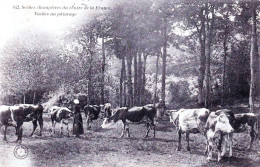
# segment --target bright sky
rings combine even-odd
[[[0,18],[1,22],[0,31],[0,48],[4,47],[5,43],[11,38],[15,37],[19,32],[30,31],[35,31],[52,33],[57,34],[62,33],[69,27],[73,27],[82,22],[82,18],[87,18],[86,13],[89,14],[95,12],[99,12],[103,10],[98,9],[97,6],[106,7],[111,6],[111,0],[22,0],[24,1],[18,0],[9,1],[1,0],[0,3]],[[61,11],[63,13],[69,13],[75,16],[60,16]],[[43,13],[55,13],[56,15],[52,16],[40,15]],[[41,7],[49,7],[49,9],[39,9],[39,5]],[[92,6],[96,9],[93,10],[89,10],[90,6]],[[53,7],[59,8],[61,9],[50,9]],[[86,5],[89,9],[83,9]],[[82,7],[82,9],[75,9],[77,7]],[[69,8],[64,10],[64,6]],[[17,8],[19,4],[19,9],[14,9]],[[33,8],[35,9],[27,9],[29,8]],[[74,9],[70,9],[73,7]]]

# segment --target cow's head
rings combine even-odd
[[[234,130],[231,125],[230,122],[230,121],[227,115],[223,113],[221,114],[217,117],[217,121],[215,127],[215,132],[219,132],[220,131],[227,134],[232,133]]]
[[[103,128],[108,128],[110,127],[111,129],[112,125],[114,125],[119,119],[119,115],[121,111],[126,110],[128,109],[125,108],[120,108],[114,111],[112,116],[108,118],[105,118],[101,126]]]

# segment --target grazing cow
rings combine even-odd
[[[17,142],[21,142],[22,140],[22,134],[23,130],[22,126],[24,122],[34,121],[33,122],[33,126],[34,124],[33,130],[30,136],[32,136],[37,126],[37,121],[39,121],[40,127],[40,136],[42,131],[43,125],[43,121],[42,117],[43,107],[40,105],[35,105],[27,104],[29,105],[22,104],[24,105],[6,106],[1,106],[0,112],[1,122],[2,125],[5,125],[4,136],[4,140],[6,140],[6,134],[7,126],[14,126],[16,129],[16,134],[18,135]]]
[[[101,106],[101,109],[104,114],[105,119],[106,118],[111,117],[112,113],[111,107],[113,106],[109,103],[105,103],[105,104]]]
[[[154,118],[156,114],[156,112],[155,108],[141,107],[134,107],[130,108],[130,109],[126,107],[122,107],[122,108],[117,109],[113,115],[109,118],[105,118],[102,125],[101,124],[102,128],[106,128],[120,120],[123,122],[123,129],[122,133],[120,137],[123,137],[126,129],[128,136],[129,137],[130,137],[129,126],[127,122],[127,121],[134,122],[140,122],[145,121],[146,123],[147,130],[146,133],[145,138],[148,137],[148,134],[152,126],[153,126],[154,130],[153,137],[155,137],[155,129]]]
[[[208,116],[210,112],[208,109],[204,108],[199,108],[201,109],[181,109],[175,114],[174,115],[171,121],[172,121],[175,126],[177,127],[177,131],[179,136],[178,146],[177,151],[181,150],[181,135],[182,133],[186,133],[187,146],[187,150],[190,151],[189,140],[189,134],[192,133],[204,133],[204,126],[207,120]]]
[[[251,140],[248,149],[249,151],[252,147],[253,141],[256,139],[257,135],[256,131],[255,130],[257,125],[258,119],[257,121],[257,116],[253,113],[239,113],[241,114],[237,114],[233,115],[235,116],[234,126],[234,133],[240,133],[245,131],[246,130],[246,126],[244,125],[248,125],[250,128],[250,136]]]
[[[209,154],[208,155],[207,159],[210,160],[212,159],[213,145],[216,138],[218,138],[219,139],[217,144],[218,154],[218,160],[219,162],[224,155],[225,155],[227,144],[228,142],[229,150],[229,157],[233,156],[232,155],[232,139],[234,130],[232,126],[233,122],[233,117],[230,111],[224,110],[219,110],[215,112],[211,112],[208,118],[205,126],[207,143],[206,150],[205,154]],[[223,142],[223,148],[221,146]],[[222,152],[221,153],[221,148],[222,148]]]
[[[22,107],[25,112],[26,112],[27,109],[31,114],[35,114],[33,115],[34,119],[32,120],[33,126],[33,130],[30,135],[31,136],[33,135],[37,127],[37,121],[38,121],[40,128],[40,135],[39,133],[40,137],[42,135],[43,125],[43,106],[41,105],[25,104],[18,104],[14,105],[17,106]]]
[[[83,110],[84,110],[85,116],[86,116],[87,124],[87,129],[91,129],[91,122],[94,120],[98,119],[101,109],[101,107],[96,105],[86,105]]]
[[[73,117],[73,112],[67,108],[65,107],[61,107],[53,106],[50,110],[51,117],[52,123],[52,133],[55,133],[55,126],[58,121],[60,124],[60,133],[62,136],[63,132],[63,124],[67,125],[67,129],[68,135],[69,137],[69,123],[68,119]]]

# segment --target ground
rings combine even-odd
[[[7,167],[19,166],[23,167],[38,166],[36,167],[61,166],[63,167],[68,166],[76,167],[93,166],[111,166],[116,167],[127,166],[143,167],[147,166],[151,167],[156,166],[206,166],[244,166],[251,167],[260,165],[259,140],[255,141],[252,151],[246,152],[245,150],[249,143],[249,135],[245,133],[243,134],[234,134],[233,158],[224,158],[221,163],[216,161],[216,150],[213,155],[215,160],[208,162],[204,154],[205,146],[205,140],[203,136],[199,134],[194,134],[190,135],[191,141],[191,150],[189,153],[186,149],[185,135],[182,139],[182,151],[176,151],[177,145],[177,136],[175,128],[169,122],[168,118],[165,118],[162,123],[156,125],[156,139],[151,138],[152,134],[150,131],[150,137],[145,139],[143,137],[145,134],[145,128],[144,124],[134,125],[130,125],[131,138],[126,137],[119,138],[122,128],[120,122],[112,129],[103,129],[100,127],[102,123],[102,118],[93,122],[91,130],[86,130],[86,122],[84,122],[85,134],[80,138],[61,136],[57,134],[52,135],[48,132],[51,124],[49,116],[44,113],[44,129],[43,136],[38,136],[39,132],[38,128],[33,137],[29,137],[32,127],[32,123],[25,123],[23,127],[24,128],[22,145],[26,146],[29,152],[28,157],[22,160],[15,158],[13,150],[17,144],[13,142],[16,138],[13,127],[8,128],[7,138],[9,142],[2,142],[3,134],[0,135],[0,166]],[[59,131],[59,124],[56,124],[56,130]]]

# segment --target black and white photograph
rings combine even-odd
[[[259,133],[260,113],[260,57],[259,53],[260,39],[260,0],[14,0],[12,1],[0,1],[0,167],[208,167],[260,167],[260,137]]]

